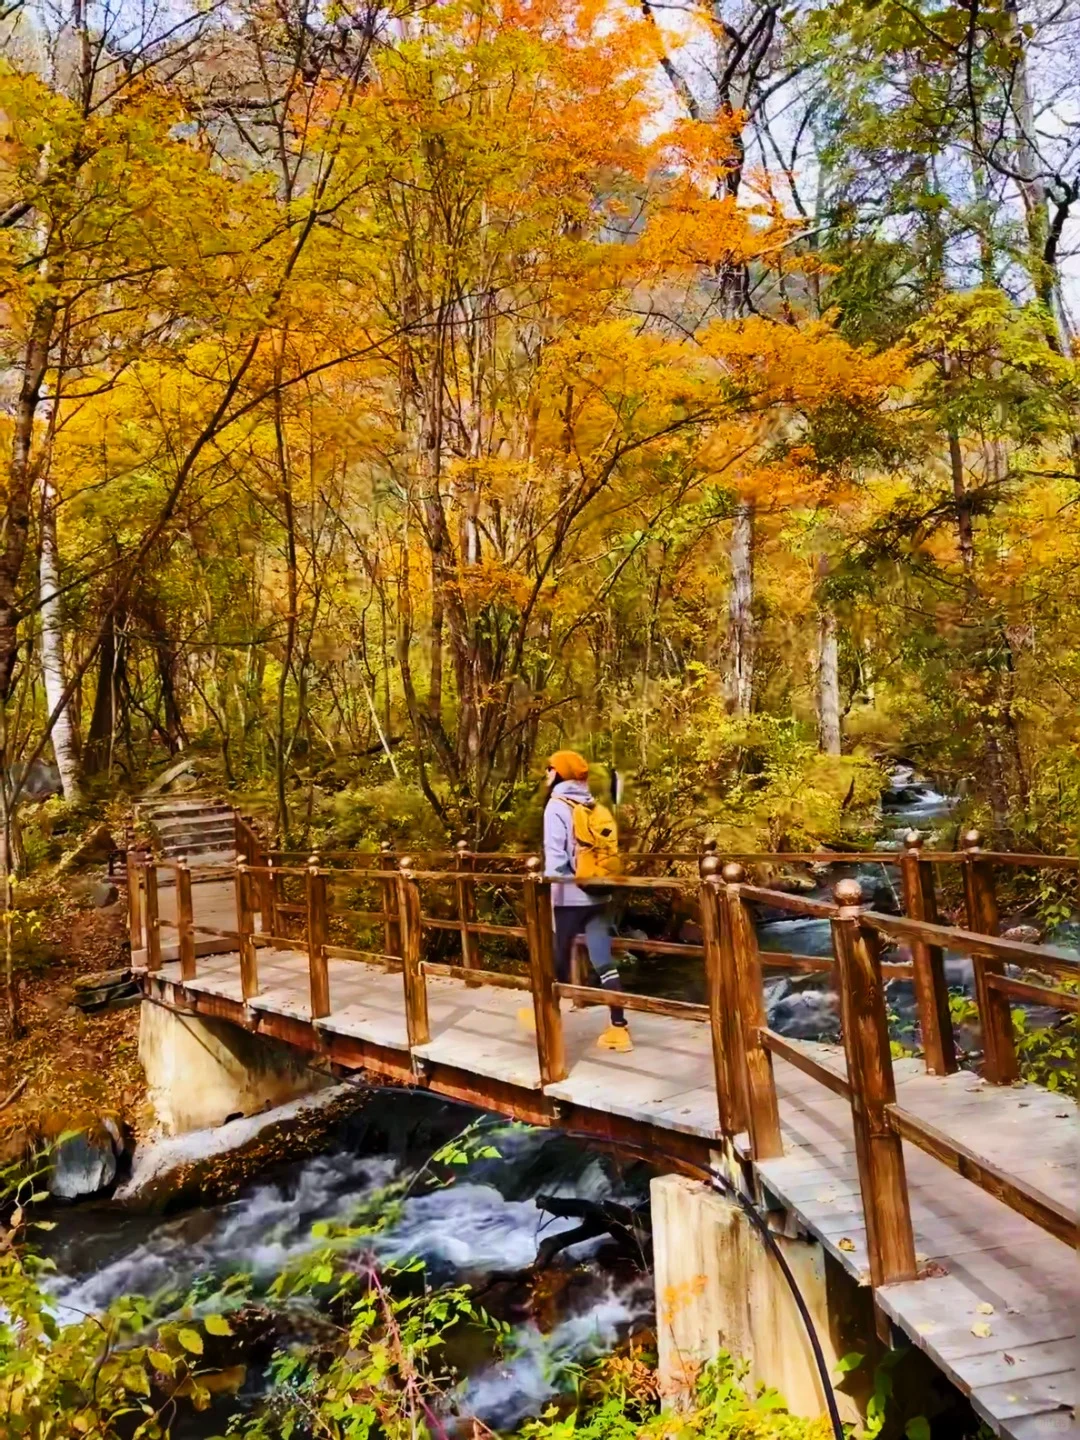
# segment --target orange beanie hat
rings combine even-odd
[[[561,780],[574,781],[587,781],[589,773],[589,762],[577,752],[566,750],[560,750],[551,755],[548,762],[549,766],[554,769]]]

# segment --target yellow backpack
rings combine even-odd
[[[580,882],[616,877],[622,873],[622,863],[618,851],[618,834],[616,821],[610,810],[598,803],[589,805],[559,796],[571,807],[573,832],[575,843],[575,879]]]

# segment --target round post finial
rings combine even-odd
[[[920,831],[913,829],[909,829],[904,836],[904,844],[909,849],[916,850],[921,849],[924,843],[924,838]]]
[[[539,875],[542,869],[542,865],[540,859],[534,855],[530,855],[525,862],[525,869],[527,874],[534,877]]]
[[[468,854],[470,850],[469,842],[465,839],[459,839],[455,845],[455,850],[462,855]]]
[[[964,833],[961,838],[961,845],[964,850],[973,851],[980,849],[982,842],[982,834],[978,829],[972,828]]]
[[[703,843],[703,852],[708,855],[711,854],[715,854],[717,847],[717,840],[710,838]]]
[[[408,855],[401,857],[399,864],[399,869],[404,872],[412,870],[413,864],[413,858]]]
[[[706,852],[699,861],[699,873],[702,879],[708,879],[717,875],[720,870],[720,862],[718,857],[713,853]]]
[[[744,866],[737,862],[728,862],[723,866],[721,874],[725,883],[732,885],[744,883],[746,879],[746,871]]]
[[[861,906],[863,899],[863,891],[860,882],[851,876],[840,880],[834,887],[834,899],[837,904],[844,907]]]
[[[394,848],[392,842],[388,840],[385,840],[380,843],[380,853],[384,855],[392,853]]]

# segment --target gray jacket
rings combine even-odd
[[[605,902],[607,895],[603,892],[587,892],[572,882],[576,871],[572,807],[566,800],[591,805],[595,803],[586,783],[577,781],[558,781],[554,787],[544,812],[543,838],[544,842],[544,870],[546,877],[558,882],[552,885],[552,906],[594,906]],[[570,883],[565,883],[565,877],[569,877]]]

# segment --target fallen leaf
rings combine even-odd
[[[994,1306],[988,1302],[982,1302],[977,1305],[976,1309],[977,1313],[985,1315],[990,1315],[994,1313]]]
[[[977,1322],[971,1326],[971,1333],[978,1338],[988,1338],[993,1334],[990,1325],[985,1322]]]
[[[935,1322],[929,1321],[923,1321],[916,1324],[917,1333],[925,1335],[933,1333],[937,1327]]]
[[[854,1241],[847,1237],[842,1237],[838,1243],[838,1248],[843,1251],[848,1252],[854,1252],[856,1248]]]
[[[1006,1363],[1011,1366],[1016,1364],[1015,1358],[1007,1352],[1003,1352],[1003,1357]]]

